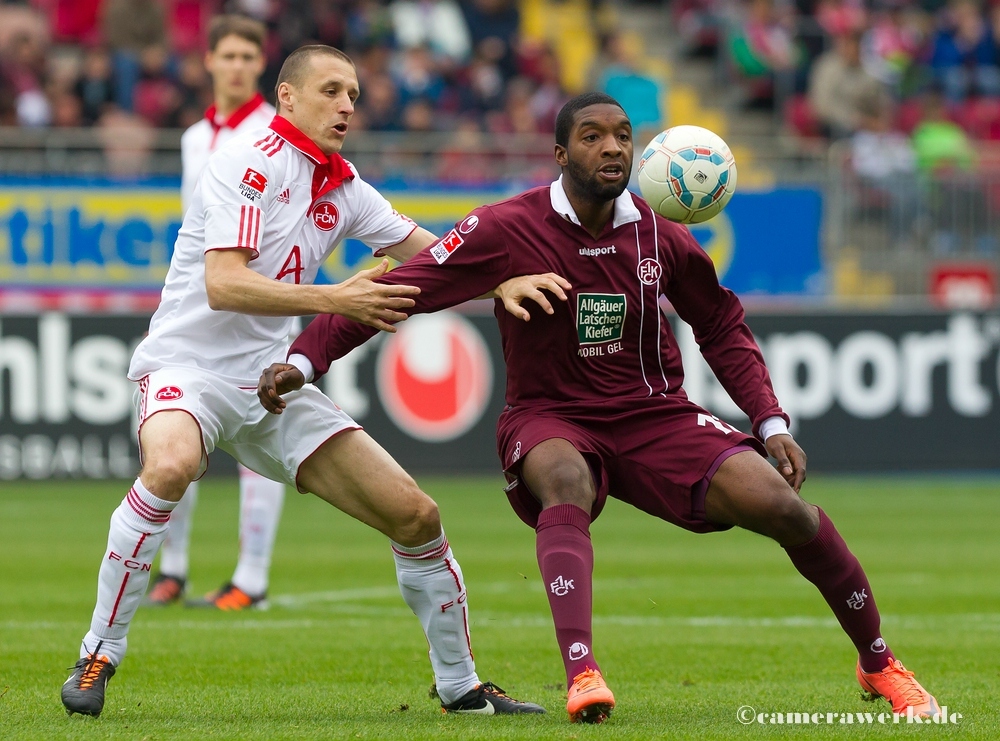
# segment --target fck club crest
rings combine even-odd
[[[658,262],[651,258],[645,258],[639,264],[637,270],[637,274],[641,282],[645,285],[653,285],[658,282],[662,272],[662,268]]]

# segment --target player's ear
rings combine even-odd
[[[283,82],[278,85],[276,93],[276,98],[280,108],[283,108],[290,111],[293,109],[293,98],[292,89],[288,82]]]
[[[556,143],[554,151],[555,160],[560,167],[566,167],[568,163],[568,153],[566,147]]]

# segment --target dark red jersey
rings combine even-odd
[[[552,272],[562,275],[572,284],[568,302],[552,301],[556,313],[549,316],[529,300],[530,323],[507,314],[499,300],[495,307],[507,369],[506,401],[511,406],[550,407],[574,402],[590,406],[660,397],[686,399],[680,353],[668,321],[659,308],[659,297],[664,294],[682,319],[690,324],[704,356],[728,392],[753,422],[755,432],[767,417],[784,416],[778,404],[760,351],[744,321],[743,308],[734,294],[719,284],[713,264],[686,228],[657,216],[644,200],[626,191],[615,203],[615,216],[597,239],[565,214],[572,212],[560,182],[537,188],[505,201],[476,209],[436,243],[382,278],[380,282],[420,286],[413,313],[431,313],[486,294],[511,277]],[[296,340],[290,352],[308,356],[318,377],[327,371],[330,364],[375,334],[377,330],[337,316],[319,316]]]

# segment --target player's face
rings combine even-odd
[[[609,104],[596,104],[582,109],[576,113],[574,124],[571,129],[567,147],[556,146],[556,159],[568,178],[574,181],[575,190],[597,201],[612,200],[622,194],[627,187],[631,172],[633,156],[632,127],[629,120],[620,107]]]
[[[354,104],[360,93],[355,67],[341,58],[317,54],[310,61],[310,68],[304,76],[300,87],[288,86],[286,92],[284,82],[279,88],[279,97],[284,115],[301,131],[311,139],[327,154],[339,152],[343,145],[354,110]]]
[[[239,36],[230,35],[221,39],[214,50],[207,52],[205,60],[206,68],[212,77],[214,95],[217,100],[222,98],[233,101],[247,101],[257,92],[258,81],[265,68],[265,59],[261,50],[257,45]]]

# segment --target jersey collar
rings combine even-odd
[[[355,175],[349,164],[337,152],[328,156],[310,139],[289,121],[277,114],[268,127],[316,165],[313,175],[312,188],[312,199],[314,203],[326,193],[340,186],[343,182],[353,179]]]
[[[552,207],[556,212],[576,225],[582,225],[563,187],[563,178],[561,174],[559,178],[550,185],[550,199]],[[641,220],[641,214],[635,204],[629,191],[625,190],[615,201],[613,228],[617,228],[623,225]]]
[[[217,120],[217,108],[214,104],[205,111],[205,118],[208,120],[214,131],[218,132],[222,128],[229,128],[234,129],[262,105],[266,102],[263,96],[258,92],[248,101],[231,113],[227,119],[221,122]]]

